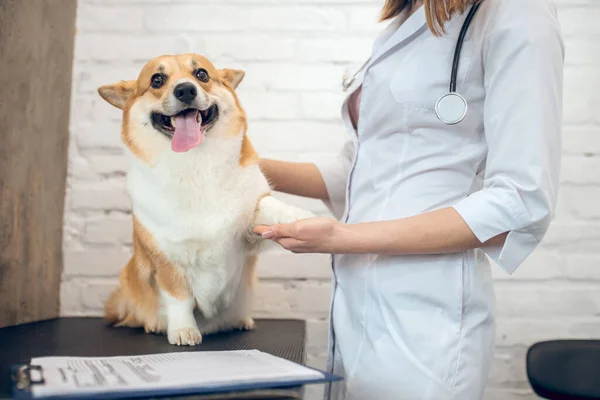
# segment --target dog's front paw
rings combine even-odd
[[[165,331],[166,325],[165,321],[158,318],[159,317],[153,317],[155,318],[150,318],[144,325],[145,332],[154,334],[157,333],[161,333]]]
[[[185,328],[173,329],[168,330],[168,340],[170,344],[179,346],[184,345],[194,346],[200,344],[202,341],[202,336],[198,328],[194,327],[187,327]]]
[[[247,318],[242,319],[239,324],[239,329],[242,330],[250,331],[255,329],[256,325],[254,320],[250,317],[245,317]]]
[[[310,212],[294,206],[285,203],[271,196],[267,196],[260,201],[258,211],[255,222],[256,225],[270,225],[291,223],[300,220],[314,217],[314,215]]]
[[[292,206],[287,206],[286,209],[282,210],[280,214],[277,219],[277,223],[282,224],[292,223],[299,220],[311,218],[315,217],[314,213]]]

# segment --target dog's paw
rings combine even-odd
[[[153,318],[144,324],[144,328],[145,332],[151,334],[160,333],[165,331],[165,323],[157,318]]]
[[[284,210],[280,214],[277,219],[278,219],[277,223],[282,224],[292,223],[303,219],[314,218],[315,216],[314,214],[308,211],[292,206],[288,206],[288,208]]]
[[[214,333],[218,332],[241,331],[253,331],[256,327],[255,321],[250,317],[244,317],[238,320],[234,320],[223,322],[219,325],[215,325],[205,330],[203,330],[203,334]]]
[[[238,329],[248,331],[254,330],[256,326],[255,321],[250,317],[246,317],[240,321]]]
[[[184,345],[194,346],[200,344],[202,341],[202,336],[199,330],[195,328],[182,328],[170,330],[168,332],[168,340],[170,344],[179,346]]]
[[[146,325],[144,328],[145,332],[149,334],[152,334],[157,333],[157,329],[156,326],[150,325]]]
[[[299,220],[311,218],[316,216],[310,212],[291,205],[284,205],[273,211],[271,216],[272,224],[286,224],[295,222]]]
[[[258,212],[256,216],[254,225],[271,225],[292,223],[302,219],[313,218],[315,215],[310,212],[294,206],[285,203],[271,196],[267,196],[260,201]]]

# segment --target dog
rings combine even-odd
[[[101,86],[98,90],[100,97],[123,112],[121,139],[132,158],[127,177],[127,190],[132,201],[133,255],[120,274],[118,286],[105,303],[105,318],[111,325],[144,328],[147,333],[166,333],[169,344],[194,346],[201,343],[203,335],[229,330],[251,330],[256,326],[252,316],[252,299],[256,279],[255,266],[264,241],[251,231],[254,226],[293,222],[314,216],[309,212],[284,203],[273,197],[269,183],[259,168],[259,157],[247,135],[247,118],[235,91],[245,76],[244,70],[218,69],[206,58],[197,54],[164,55],[150,60],[142,69],[137,79]]]

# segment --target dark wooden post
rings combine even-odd
[[[56,317],[59,312],[59,289],[62,266],[62,228],[67,166],[68,134],[76,6],[76,0],[0,0],[0,327]]]

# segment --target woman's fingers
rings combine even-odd
[[[292,238],[296,236],[295,222],[291,224],[282,224],[274,225],[269,228],[261,233],[264,239],[270,239],[275,240],[279,238],[289,237]]]
[[[289,251],[296,252],[301,252],[304,248],[305,243],[302,241],[297,239],[291,238],[282,238],[273,240],[285,249]]]
[[[265,232],[269,231],[270,230],[270,226],[262,225],[258,225],[253,228],[253,233],[255,233],[261,235]]]
[[[325,218],[309,218],[286,224],[277,224],[270,226],[259,225],[254,227],[253,230],[256,234],[262,235],[262,238],[274,241],[284,248],[295,253],[331,253],[332,249],[335,249],[335,241],[339,239],[339,232],[336,228],[337,221]]]

